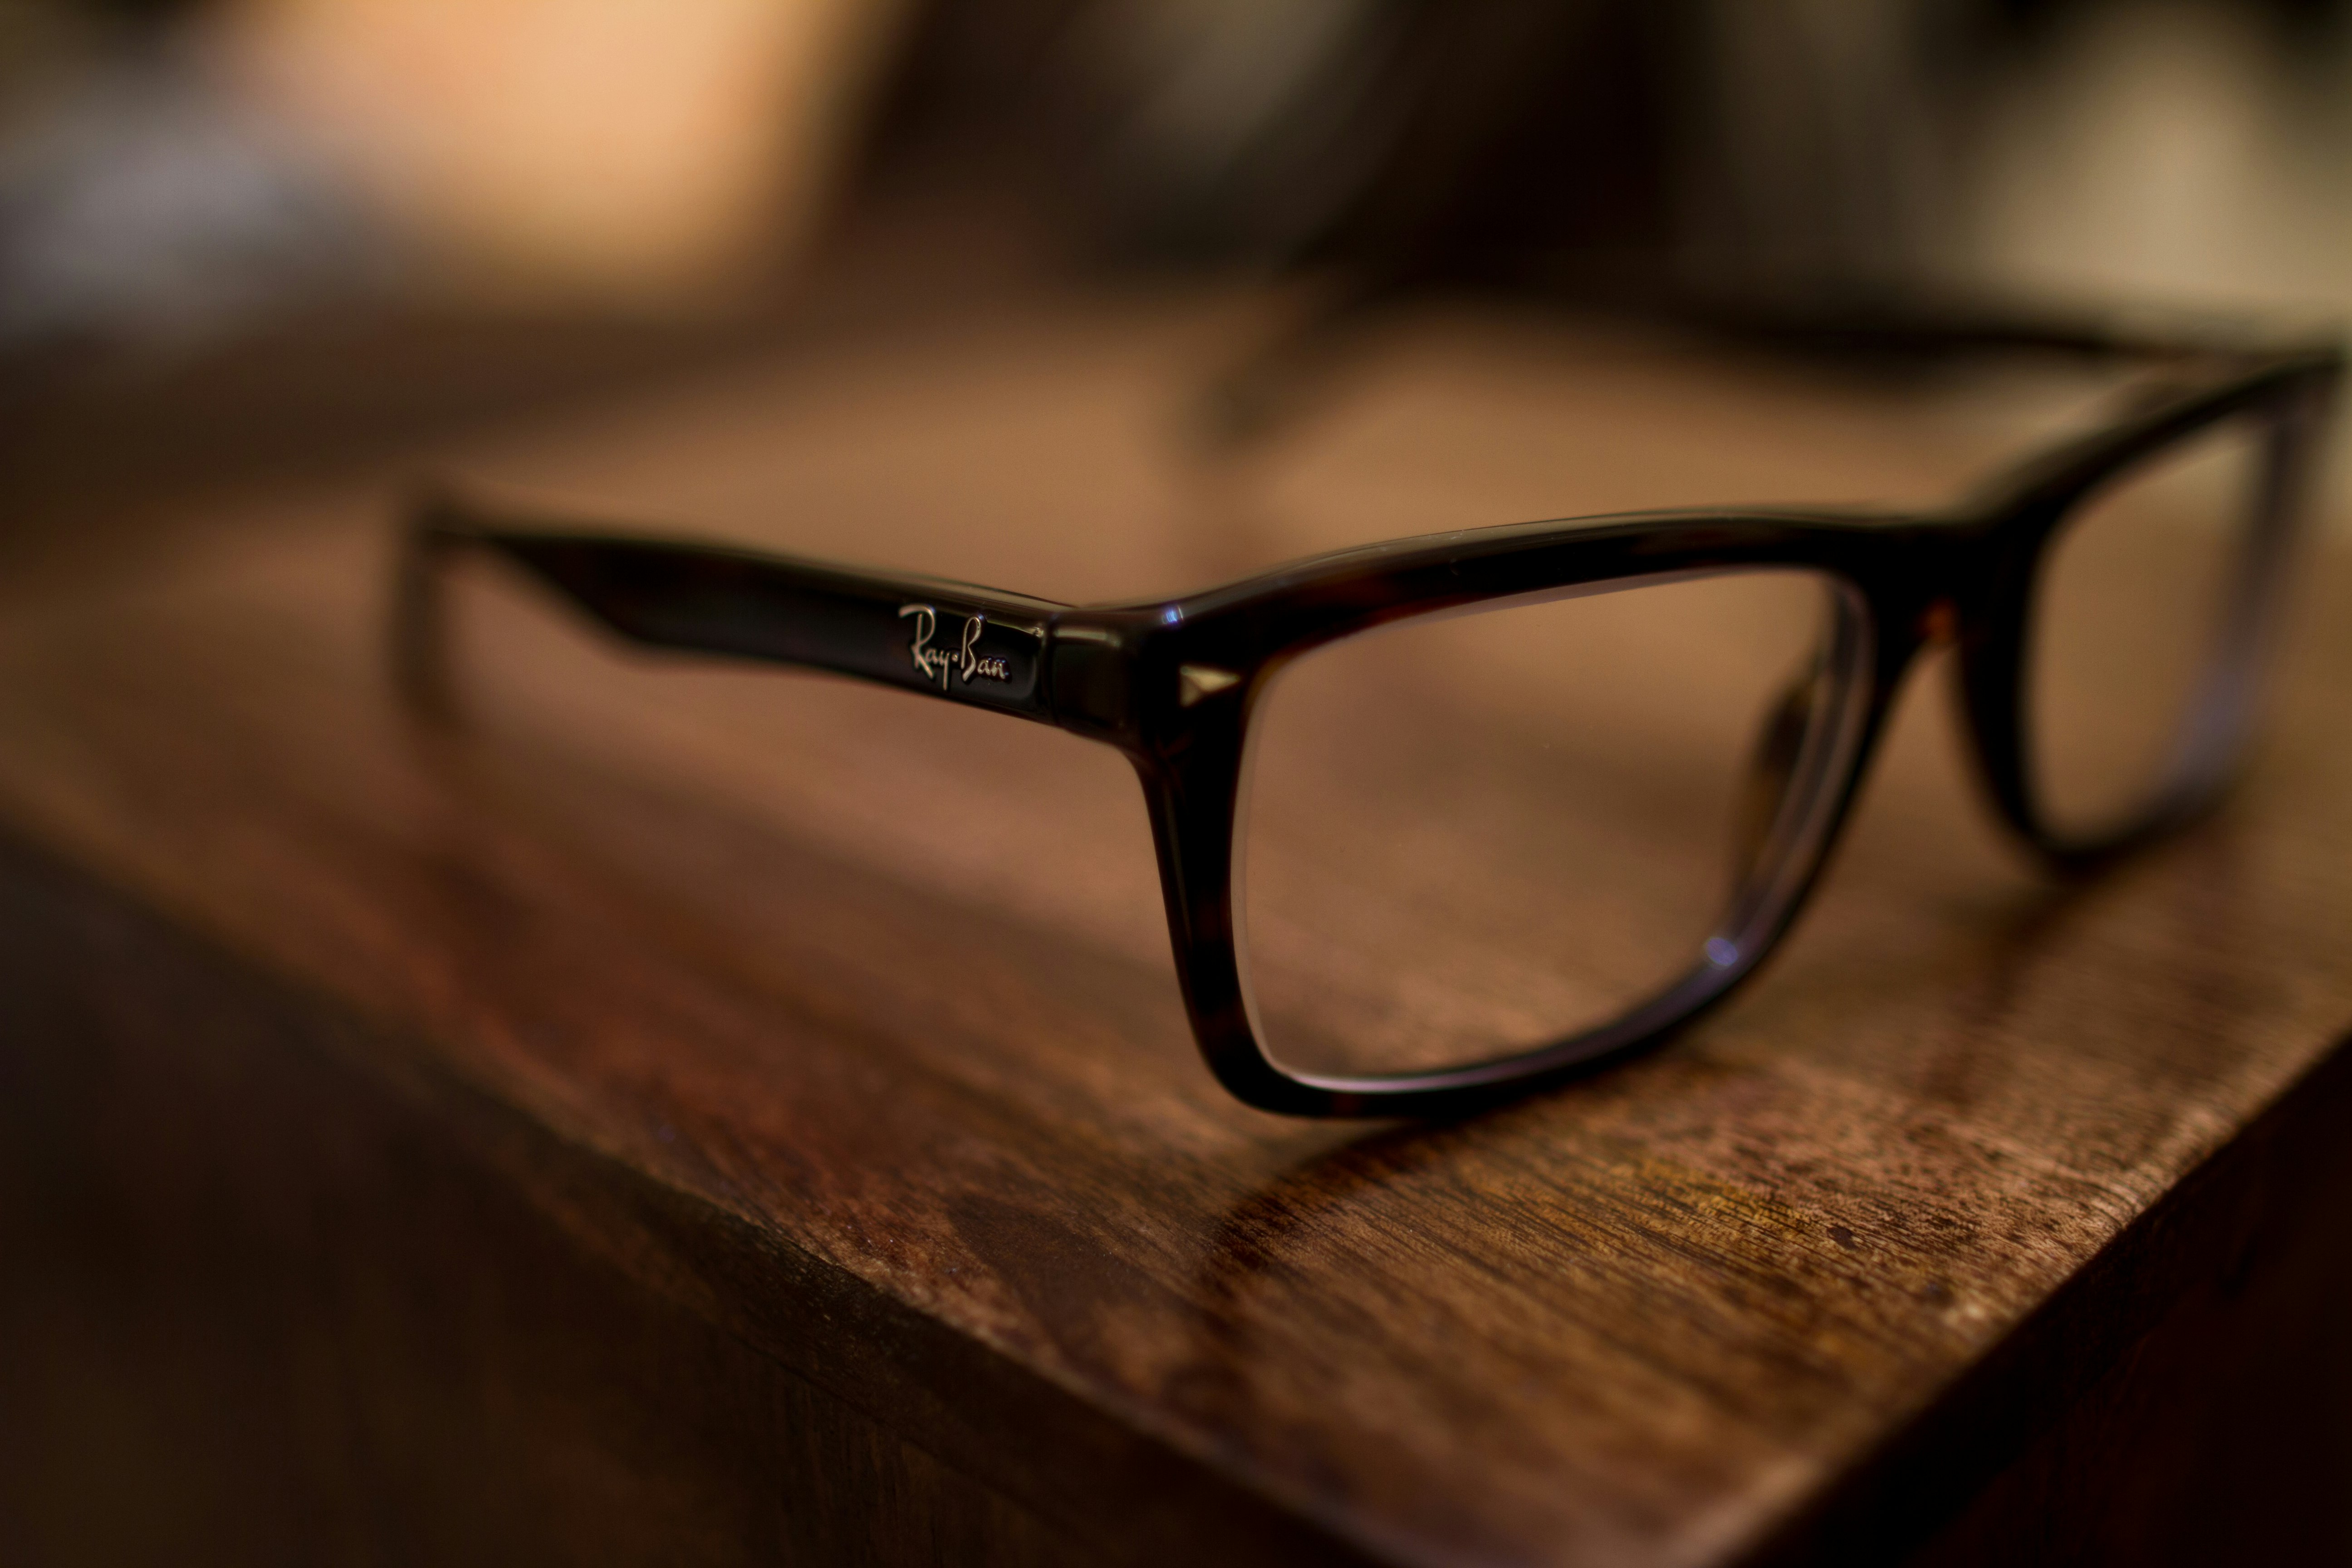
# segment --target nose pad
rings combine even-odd
[[[1822,670],[1818,660],[1794,679],[1769,709],[1755,742],[1735,809],[1735,888],[1745,887],[1759,870],[1780,821],[1821,700]]]

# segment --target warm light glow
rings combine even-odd
[[[817,209],[877,45],[901,7],[895,0],[246,0],[230,25],[233,54],[257,72],[267,95],[311,128],[378,197],[492,287],[537,287],[660,301],[725,282],[795,239]]]

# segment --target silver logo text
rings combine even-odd
[[[909,649],[916,668],[928,681],[935,681],[942,691],[948,690],[952,676],[968,683],[975,679],[1010,679],[1004,658],[980,655],[975,650],[985,624],[985,616],[975,613],[967,619],[958,649],[954,653],[930,646],[938,629],[938,615],[933,605],[911,603],[898,610],[899,617],[914,616],[914,631]]]

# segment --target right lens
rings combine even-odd
[[[2078,503],[2050,541],[2032,595],[2022,698],[2029,777],[2043,825],[2063,837],[2089,841],[2129,830],[2158,807],[2196,761],[2194,747],[2221,716],[2214,708],[2239,700],[2230,668],[2242,650],[2263,475],[2263,427],[2242,417],[2216,426],[2138,465]]]
[[[1444,1070],[1516,1055],[1608,1023],[1688,982],[1737,966],[1820,834],[1824,802],[1843,780],[1853,732],[1863,616],[1845,589],[1811,571],[1770,570],[1643,583],[1477,613],[1412,620],[1309,652],[1277,676],[1252,715],[1250,793],[1236,851],[1243,907],[1241,949],[1263,1043],[1292,1071],[1341,1077]]]

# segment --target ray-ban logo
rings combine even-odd
[[[1010,679],[1004,658],[979,656],[975,648],[985,624],[985,616],[976,613],[968,617],[956,652],[930,647],[938,628],[938,615],[932,605],[910,604],[898,610],[899,617],[914,616],[915,625],[910,650],[915,666],[927,680],[935,680],[942,691],[948,690],[951,676],[968,682],[982,678],[1003,681]]]

